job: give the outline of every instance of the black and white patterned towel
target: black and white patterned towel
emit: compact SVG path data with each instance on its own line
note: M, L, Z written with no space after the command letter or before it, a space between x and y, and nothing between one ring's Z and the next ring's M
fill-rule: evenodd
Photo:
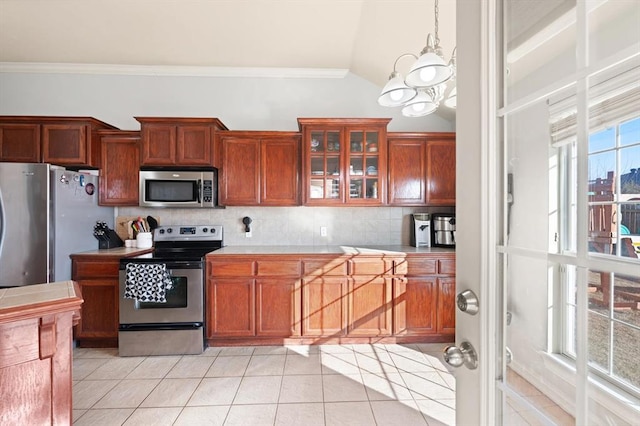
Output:
M137 300L141 302L147 302L166 303L166 289L171 287L172 284L170 275L165 264L152 264L128 263L126 266L126 276L124 298L128 298Z

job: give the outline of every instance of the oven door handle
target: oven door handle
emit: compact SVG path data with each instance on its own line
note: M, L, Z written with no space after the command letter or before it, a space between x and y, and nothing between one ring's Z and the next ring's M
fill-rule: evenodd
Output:
M203 322L195 322L193 323L153 323L131 324L119 324L119 331L138 331L161 330L182 330L197 329L203 327Z

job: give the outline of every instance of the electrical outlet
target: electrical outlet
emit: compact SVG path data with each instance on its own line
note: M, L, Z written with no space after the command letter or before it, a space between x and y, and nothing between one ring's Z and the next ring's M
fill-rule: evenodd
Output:
M327 227L323 226L321 226L320 229L320 236L325 237L327 236Z

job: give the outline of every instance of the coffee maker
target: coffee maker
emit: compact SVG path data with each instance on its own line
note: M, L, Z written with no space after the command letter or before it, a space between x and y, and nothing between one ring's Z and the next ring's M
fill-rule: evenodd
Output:
M436 213L432 215L432 227L433 247L455 247L455 234L456 226L455 214Z
M411 231L411 245L415 247L431 247L431 228L430 213L415 213L411 215L412 222Z

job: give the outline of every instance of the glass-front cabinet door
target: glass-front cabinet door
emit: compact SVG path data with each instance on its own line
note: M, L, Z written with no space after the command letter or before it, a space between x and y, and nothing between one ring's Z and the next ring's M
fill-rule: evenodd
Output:
M386 129L389 119L306 119L302 118L298 120L302 131L305 157L303 174L304 196L304 205L332 205L336 204L373 205L385 203L386 187L384 177L386 173Z
M310 165L310 172L307 195L309 199L318 200L332 200L339 202L344 198L343 191L340 184L342 171L342 163L340 153L343 145L341 131L335 130L324 129L322 130L312 130L310 134L310 138L307 142L308 146Z

